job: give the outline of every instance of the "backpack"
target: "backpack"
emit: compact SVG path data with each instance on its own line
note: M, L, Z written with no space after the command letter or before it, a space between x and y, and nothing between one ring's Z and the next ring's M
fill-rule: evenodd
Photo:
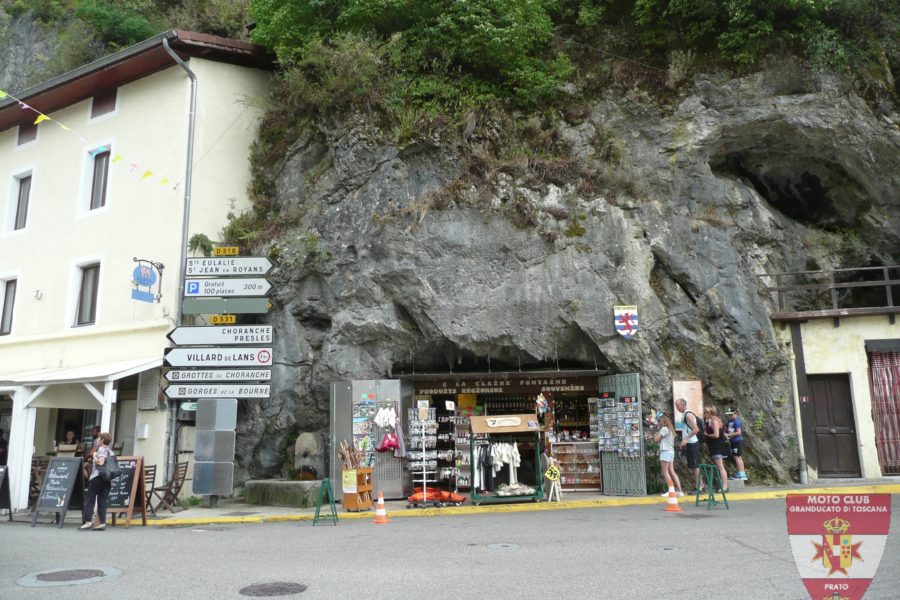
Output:
M696 435L698 442L703 443L705 440L705 425L702 419L695 414L691 411L686 411L684 421L687 427L687 421L686 417L688 413L694 415L698 430Z

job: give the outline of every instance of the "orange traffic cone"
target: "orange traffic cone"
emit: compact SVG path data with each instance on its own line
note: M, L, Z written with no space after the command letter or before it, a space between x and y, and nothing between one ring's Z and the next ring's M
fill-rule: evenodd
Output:
M683 510L678 503L678 498L674 486L670 486L668 493L667 506L664 512L683 512Z
M375 518L373 522L376 524L384 524L391 523L387 516L384 502L383 493L379 491L376 509L376 514Z

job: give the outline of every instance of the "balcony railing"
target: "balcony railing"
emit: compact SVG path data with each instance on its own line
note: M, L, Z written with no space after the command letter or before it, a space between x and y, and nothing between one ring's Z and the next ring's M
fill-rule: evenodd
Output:
M833 318L837 327L841 317L864 315L888 315L891 325L895 322L896 315L900 310L900 265L829 270L758 274L760 289L774 295L776 311L771 318L776 321L793 321L826 318Z

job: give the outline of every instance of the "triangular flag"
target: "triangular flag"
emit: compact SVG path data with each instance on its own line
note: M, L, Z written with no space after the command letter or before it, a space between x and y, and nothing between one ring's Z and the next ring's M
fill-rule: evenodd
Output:
M169 179L168 178L164 178L160 181L159 185L164 185L168 183L169 181Z
M118 162L122 160L123 160L123 156L119 154L117 154L112 158L111 162L114 163Z
M3 90L0 90L0 99L4 98L8 96L8 93Z
M137 163L130 163L130 172L133 172L138 165Z
M144 172L141 177L140 180L143 180L152 176L153 175L152 171L147 170L147 171Z
M72 130L63 124L58 122L56 123L64 130L68 132L71 132Z
M21 101L17 101L20 106L22 110L26 110L30 108L28 105Z
M51 119L47 116L43 114L39 114L37 118L35 119L34 124L36 125L46 120L50 120Z

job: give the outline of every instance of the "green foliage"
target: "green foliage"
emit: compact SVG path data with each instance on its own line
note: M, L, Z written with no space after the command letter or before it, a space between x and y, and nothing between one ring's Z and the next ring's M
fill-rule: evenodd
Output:
M249 4L249 0L182 0L178 2L174 2L174 6L165 14L166 26L185 30L202 32L237 39L245 38L247 34L245 25L251 21Z
M188 242L188 249L193 253L201 252L206 258L212 255L214 248L213 242L205 234L199 233L193 235Z
M120 6L108 0L79 0L75 13L78 18L91 25L97 32L102 40L109 45L123 47L128 46L153 36L155 31L146 18L134 11Z

